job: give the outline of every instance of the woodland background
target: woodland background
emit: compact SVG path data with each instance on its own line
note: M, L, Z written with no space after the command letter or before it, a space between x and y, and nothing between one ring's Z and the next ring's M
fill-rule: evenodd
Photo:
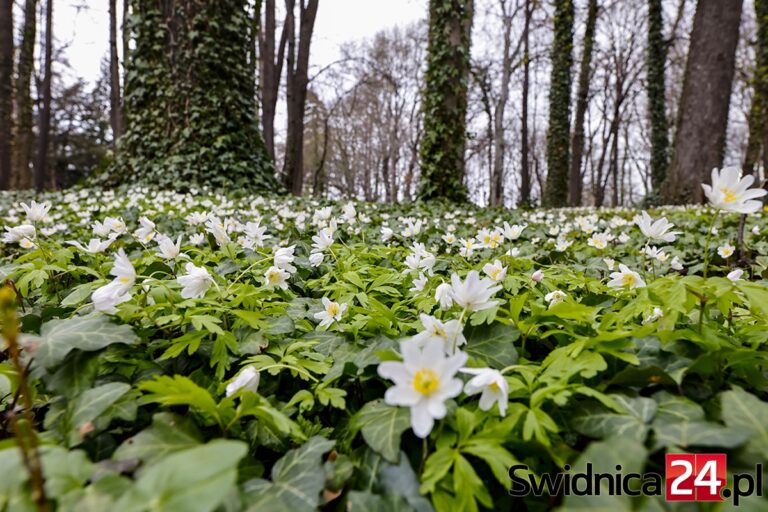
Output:
M63 57L52 12L61 0L0 0L0 188L46 190L93 182L107 186L140 182L180 191L207 185L224 191L247 190L394 202L436 198L473 201L482 205L606 206L701 202L701 187L713 167L736 165L763 180L768 162L768 0L431 0L425 3L424 21L396 27L344 45L339 61L320 68L312 63L312 38L319 0L109 0L109 54L104 56L100 81L63 80L63 71L76 73ZM355 20L339 20L340 31Z

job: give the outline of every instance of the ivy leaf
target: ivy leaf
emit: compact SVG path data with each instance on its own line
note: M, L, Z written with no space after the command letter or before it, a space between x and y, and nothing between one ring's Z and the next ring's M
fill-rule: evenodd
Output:
M721 393L722 415L725 422L729 427L738 428L748 433L749 440L745 448L751 453L759 453L764 459L768 459L768 403L760 400L754 395L736 387L732 390Z
M354 423L357 429L361 429L364 440L374 450L390 462L397 463L400 450L400 442L402 433L410 427L410 416L408 408L387 406L382 400L377 400L366 403L355 416Z
M96 315L91 316L52 320L42 324L40 336L37 340L37 349L35 353L35 363L45 368L49 368L61 362L69 352L75 349L86 351L95 351L116 343L133 344L139 340L129 325L119 325L112 323L106 315Z
M622 395L609 395L627 410L627 414L617 414L601 404L591 402L580 407L571 421L573 428L581 434L594 438L603 439L616 435L631 439L637 442L644 442L649 430L648 424L656 413L657 405L654 400L641 397L633 398Z
M513 343L520 338L520 331L512 325L497 324L490 326L484 325L466 327L466 334L467 344L464 348L468 354L482 361L490 367L500 370L517 362L519 356Z
M132 387L128 384L115 382L102 385L88 390L84 392L74 401L70 415L70 427L68 433L68 442L70 446L76 445L83 441L84 432L90 430L85 428L88 423L92 422L102 413L129 391Z
M333 447L335 441L330 441L321 437L313 437L300 448L288 451L282 458L275 463L271 473L272 481L257 479L251 481L246 484L246 493L252 500L248 499L248 512L258 512L262 510L298 512L315 511L320 503L320 493L324 486L325 474L322 468L322 455Z
M241 441L227 440L215 440L205 445L191 448L169 455L143 471L131 490L122 496L114 506L114 512L139 512L147 510L162 510L166 512L185 512L191 510L202 512L210 512L217 508L231 492L236 491L237 463L247 454L247 445Z
M744 443L749 438L749 432L743 429L727 427L714 422L702 421L683 421L676 423L669 423L653 424L656 447L680 447L685 448L693 446L711 447L734 448Z
M147 464L164 458L170 454L199 445L202 441L202 437L194 423L190 418L170 413L162 412L154 415L152 425L122 443L113 454L112 459L120 461L134 459L138 459Z

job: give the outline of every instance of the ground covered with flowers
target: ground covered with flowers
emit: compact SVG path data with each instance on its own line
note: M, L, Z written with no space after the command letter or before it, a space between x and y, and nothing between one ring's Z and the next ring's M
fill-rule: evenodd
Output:
M11 284L2 294L5 340L15 337L22 376L6 345L0 365L0 510L35 510L36 486L17 444L34 435L39 445L45 496L57 509L77 511L404 510L698 510L692 503L666 503L662 497L510 496L509 467L526 464L535 478L592 463L597 471L664 472L664 453L727 452L729 474L750 470L768 459L768 222L760 207L748 207L741 241L739 208L751 198L709 194L713 207L625 210L492 211L451 205L383 205L194 193L180 194L134 189L113 192L83 189L35 198L0 197L4 241L0 248L0 279ZM742 498L739 510L767 510L764 498ZM30 411L18 397L24 381L31 390ZM734 510L729 500L706 510Z

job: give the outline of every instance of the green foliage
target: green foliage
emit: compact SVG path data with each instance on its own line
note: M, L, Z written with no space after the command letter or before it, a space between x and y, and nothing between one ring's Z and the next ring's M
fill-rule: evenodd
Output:
M225 0L201 3L191 0L175 2L165 9L162 2L135 1L131 2L132 16L126 25L136 46L129 54L125 87L126 132L121 139L117 162L102 179L111 183L148 183L171 189L188 189L203 186L277 192L279 186L273 175L273 168L258 130L252 78L246 57L255 37L244 0Z
M427 58L427 65L423 95L424 131L420 146L421 178L419 193L420 199L434 199L443 198L464 203L468 200L467 186L462 182L464 177L465 123L470 62L471 29L474 9L472 0L430 0Z

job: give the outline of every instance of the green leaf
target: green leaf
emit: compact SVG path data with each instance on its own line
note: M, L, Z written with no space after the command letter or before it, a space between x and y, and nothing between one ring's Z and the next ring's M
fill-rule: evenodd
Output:
M748 452L761 454L763 459L768 459L768 403L760 400L754 395L737 387L732 390L720 394L723 420L729 427L738 428L747 432L749 440L746 446Z
M361 429L363 437L368 445L387 460L393 463L397 463L400 450L400 442L402 433L410 427L410 416L408 408L387 406L382 400L377 400L365 404L355 416L355 427Z
M139 339L133 332L130 326L113 324L106 315L93 315L84 317L74 317L62 320L58 319L49 321L42 325L40 336L37 340L37 349L35 353L35 360L36 364L45 368L49 368L61 362L69 352L75 349L86 351L96 351L115 343L128 344L135 344Z
M237 463L247 454L247 445L241 441L225 440L214 440L205 445L191 448L171 454L145 469L138 478L133 488L114 505L114 512L142 512L148 510L161 510L165 512L210 512L217 508L229 494L236 491Z
M162 412L154 415L152 425L122 443L113 454L112 458L119 461L137 459L147 464L166 457L170 454L199 445L202 441L202 436L190 417L184 417L170 413Z
M195 408L200 412L220 421L218 408L216 403L208 391L200 387L187 377L177 375L172 377L168 376L157 376L154 380L142 382L138 387L148 394L141 399L141 403L159 403L166 406L185 405Z
M467 511L478 511L476 501L481 503L484 507L490 508L494 505L488 491L468 460L460 454L456 459L454 466L453 483L453 490L457 500L456 506L458 510Z
M86 391L77 398L73 403L70 415L70 426L68 434L68 441L70 446L76 445L83 441L85 433L90 430L85 426L92 422L102 413L129 391L132 387L128 384L115 382L102 385Z
M499 370L516 363L518 359L518 354L513 343L520 338L520 331L514 326L497 323L491 326L485 324L478 326L470 326L466 328L467 345L463 347L469 355L478 359L491 367Z
M632 398L621 395L609 395L627 410L627 414L618 414L601 404L591 402L580 407L572 418L571 423L572 427L581 434L594 438L603 439L616 435L642 443L647 436L649 429L649 423L656 412L657 404L653 399L639 397Z
M679 447L686 448L694 446L732 448L742 445L748 438L748 432L740 428L733 428L724 426L717 423L704 421L684 421L676 423L653 424L656 447Z
M249 512L258 512L262 510L299 512L316 510L320 502L320 493L324 487L325 475L322 466L322 455L333 447L335 441L330 441L321 437L313 437L300 448L288 451L282 458L275 463L271 473L272 481L257 479L246 484L247 503Z
M458 453L455 449L448 447L444 447L438 449L427 458L424 471L421 478L420 492L423 494L434 492L437 484L447 475L454 463Z

